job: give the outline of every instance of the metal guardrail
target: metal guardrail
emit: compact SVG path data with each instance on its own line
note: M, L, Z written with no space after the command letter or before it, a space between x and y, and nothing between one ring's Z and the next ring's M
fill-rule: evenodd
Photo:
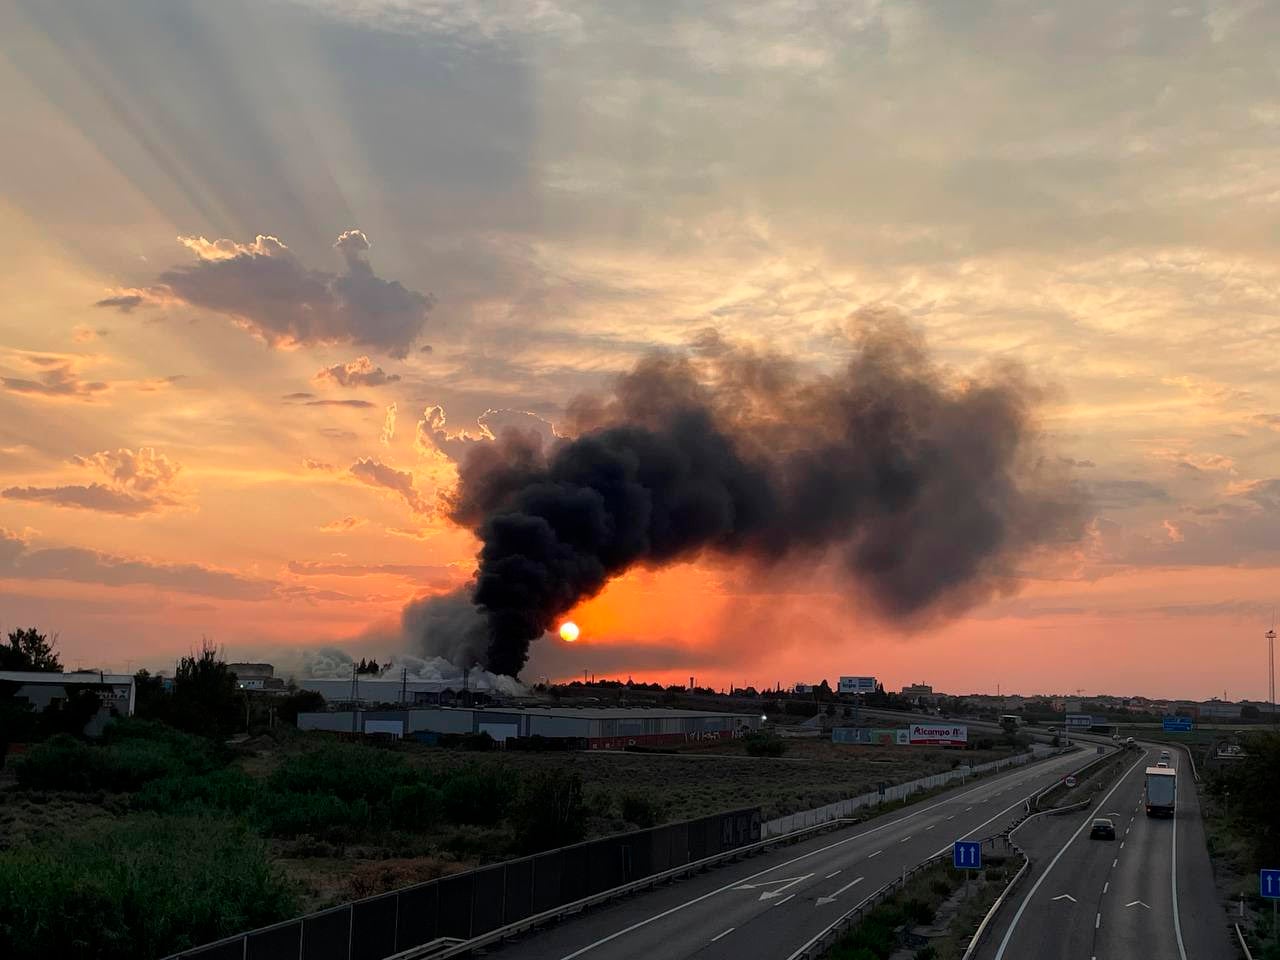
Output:
M1010 840L1010 844L1023 856L1023 863L1017 872L997 898L980 923L964 953L961 960L970 960L977 951L990 924L1010 893L1030 868L1030 859L1024 851Z
M462 955L592 906L658 885L669 880L701 871L724 862L765 849L770 846L796 842L805 836L859 821L844 819L838 819L802 828L789 834L764 839L667 870L539 913L472 938L441 949L432 944L417 946L389 956L383 960L441 960Z
M1072 776L1081 777L1093 767L1107 761L1114 760L1120 751L1114 750L1096 756L1073 773ZM1040 801L1049 793L1059 787L1061 783L1055 783L1038 792L1033 799L1033 806L1038 810Z
M1246 960L1254 960L1245 940L1242 932L1238 923L1233 924L1240 948Z

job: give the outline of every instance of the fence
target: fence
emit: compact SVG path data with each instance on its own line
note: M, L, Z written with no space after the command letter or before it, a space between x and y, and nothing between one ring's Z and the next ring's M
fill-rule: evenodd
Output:
M761 840L760 811L751 808L590 841L441 878L176 953L168 960L377 960L436 941L464 941L585 897Z
M886 787L883 792L875 791L813 809L770 820L761 825L761 838L766 839L834 820L850 817L858 810L882 803L904 799L915 792L932 789L963 780L973 775L1025 764L1033 758L1034 754L1019 754L1014 756L973 766L963 766L941 773Z

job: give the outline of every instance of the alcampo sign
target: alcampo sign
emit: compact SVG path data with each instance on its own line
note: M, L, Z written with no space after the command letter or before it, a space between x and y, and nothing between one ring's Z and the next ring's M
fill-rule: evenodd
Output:
M909 744L916 745L964 746L967 742L967 727L963 725L915 723L909 727Z

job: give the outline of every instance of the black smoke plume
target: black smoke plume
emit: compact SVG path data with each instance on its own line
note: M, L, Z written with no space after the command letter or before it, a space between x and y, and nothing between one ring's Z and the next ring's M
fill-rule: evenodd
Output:
M1055 457L1042 456L1033 413L1040 396L1017 367L1003 365L966 379L948 373L928 357L921 339L899 321L882 316L861 320L852 341L852 355L839 374L806 378L789 358L729 346L712 335L692 355L654 354L618 379L610 396L579 399L569 406L570 438L545 449L531 436L513 431L468 452L451 505L453 519L472 528L482 542L475 579L463 595L436 599L419 611L428 650L470 656L495 673L518 675L531 644L577 603L600 592L611 578L636 565L657 567L709 553L772 565L781 562L835 563L848 573L850 588L886 619L908 624L937 615L954 614L1017 586L1017 564L1037 547L1079 537L1081 497Z

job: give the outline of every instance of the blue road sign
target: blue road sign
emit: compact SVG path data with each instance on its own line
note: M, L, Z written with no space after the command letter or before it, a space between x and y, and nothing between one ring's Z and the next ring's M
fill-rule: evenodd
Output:
M1260 888L1260 893L1263 898L1272 899L1280 899L1280 869L1262 869L1259 876Z
M1164 732L1191 732L1193 729L1193 721L1191 717L1173 716L1164 716L1162 719L1162 727Z
M982 865L981 848L981 841L955 841L953 849L953 863L956 868L967 869L981 869Z

